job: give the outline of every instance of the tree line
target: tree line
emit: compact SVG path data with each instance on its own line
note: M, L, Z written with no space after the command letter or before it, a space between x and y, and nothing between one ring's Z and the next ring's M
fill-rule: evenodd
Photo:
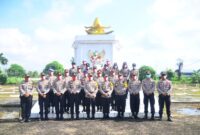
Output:
M15 84L20 83L23 78L23 77L25 74L29 74L32 78L38 78L40 73L37 71L26 71L23 66L22 66L18 64L11 64L8 69L7 69L3 72L0 67L0 84ZM183 62L180 58L177 62L178 69L176 71L170 70L172 69L167 69L167 75L169 80L172 80L172 82L180 82L187 83L185 82L194 83L200 83L200 70L194 71L191 77L186 77L182 76L181 71L183 66ZM48 73L48 69L51 68L55 70L55 74L59 73L57 72L64 73L64 66L60 63L57 61L53 61L49 63L48 63L43 70L43 71L46 75ZM151 71L152 75L152 77L156 80L160 79L159 78L159 77L154 69L150 66L148 66L144 65L139 68L139 80L143 80L141 79L145 78L145 73L147 70ZM3 53L0 53L0 65L3 66L7 64L8 64L8 59L5 57L4 57Z

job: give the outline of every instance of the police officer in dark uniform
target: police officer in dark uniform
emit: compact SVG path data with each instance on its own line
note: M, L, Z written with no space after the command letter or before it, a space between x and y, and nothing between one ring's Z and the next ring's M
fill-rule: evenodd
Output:
M30 117L32 105L33 91L33 85L31 80L30 82L30 76L26 74L25 77L25 79L19 87L20 96L21 110L22 110L21 112L22 118L21 122L28 122L31 120L29 119Z
M160 120L162 120L162 119L164 104L166 105L166 111L168 119L168 121L172 121L171 116L170 106L171 104L171 97L170 95L172 90L172 86L171 81L170 82L167 78L167 73L165 72L161 72L161 79L158 83L157 85L157 89L159 94L159 110Z

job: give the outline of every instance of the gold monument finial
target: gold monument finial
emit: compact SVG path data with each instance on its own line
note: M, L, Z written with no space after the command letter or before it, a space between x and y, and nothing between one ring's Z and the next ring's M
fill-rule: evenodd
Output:
M104 30L111 27L106 27L102 25L101 24L98 18L95 18L95 19L92 26L86 27L88 26L85 26L86 30L87 33L90 34L94 35L97 34L109 34L113 32L113 31L104 32L106 31Z

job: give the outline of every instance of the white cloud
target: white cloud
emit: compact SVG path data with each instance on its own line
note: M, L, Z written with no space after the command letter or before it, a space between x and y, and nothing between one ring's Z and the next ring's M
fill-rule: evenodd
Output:
M16 28L12 28L14 29L0 29L0 43L1 51L7 53L17 54L21 54L25 55L30 53L36 51L37 48L32 44L30 36L27 35L23 33L18 29Z
M84 7L84 11L87 13L91 13L98 9L99 8L108 4L112 3L112 0L89 0L87 4L86 2L86 5Z
M141 38L135 43L143 45L141 46L145 48L144 52L147 56L149 61L150 61L151 65L155 65L155 67L161 70L165 67L169 66L176 68L175 63L177 58L182 58L185 63L185 68L197 69L200 68L200 63L195 64L197 65L187 66L191 63L197 59L200 58L200 54L198 53L200 41L199 34L200 36L200 25L199 27L200 20L199 16L200 14L200 10L198 6L200 2L196 0L187 1L189 0L156 0L148 10L149 13L153 19L149 27L145 32L141 32Z
M29 21L34 25L42 25L49 26L65 24L69 18L73 15L75 9L74 6L67 1L65 0L53 0L49 1L50 3L50 8L46 11L42 13L41 12L41 17L33 18Z

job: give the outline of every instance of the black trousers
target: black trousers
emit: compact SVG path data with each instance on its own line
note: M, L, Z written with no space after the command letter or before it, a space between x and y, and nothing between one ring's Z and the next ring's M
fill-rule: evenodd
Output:
M69 91L66 91L64 94L64 110L69 111L70 105L70 95Z
M79 94L79 99L80 105L81 103L83 107L83 111L84 110L86 106L86 102L85 99L86 101L85 96L85 92L83 88L82 88Z
M103 108L102 103L103 102L102 99L101 94L98 90L96 98L96 102L97 110L101 110Z
M62 94L59 96L56 95L54 96L55 102L56 116L59 117L59 113L62 117L64 110L63 111L64 100L64 95Z
M154 115L155 113L155 107L154 109L155 102L154 93L149 95L144 94L144 113L147 114L148 112L148 104L150 100L151 111L151 114Z
M166 112L168 117L172 116L171 115L170 107L171 103L171 96L169 95L163 96L165 95L160 94L159 97L159 114L161 117L163 113L164 103L166 106Z
M115 95L116 104L118 113L124 113L125 112L126 102L126 94L124 95Z
M26 119L26 120L30 118L31 111L32 105L32 97L34 96L31 95L27 97L23 96L20 96L21 109L21 113L22 119Z
M88 97L85 98L86 104L86 111L87 115L90 114L91 110L90 112L90 105L92 108L92 115L96 114L95 113L95 107L96 101L95 103L95 98L86 98Z
M75 109L77 116L79 113L79 103L80 105L79 94L77 93L75 94L70 94L70 111L71 115L74 115L74 106L75 104Z
M110 106L110 102L111 98L106 98L102 97L103 113L105 114L109 114L110 110L109 111Z
M116 104L115 91L113 90L111 98L111 103L112 109L116 110L114 109L116 109Z
M55 101L54 103L55 100L54 99L55 93L54 95L53 89L50 89L49 93L48 91L49 103L49 107L52 107L50 106L54 107L55 105Z
M131 94L130 95L130 105L131 111L133 115L138 115L140 103L140 94L139 93L135 95Z
M48 95L45 97L47 98L45 98L38 94L38 98L39 102L40 112L39 112L41 117L43 117L43 113L45 109L45 116L47 116L48 112L48 108L49 104Z

